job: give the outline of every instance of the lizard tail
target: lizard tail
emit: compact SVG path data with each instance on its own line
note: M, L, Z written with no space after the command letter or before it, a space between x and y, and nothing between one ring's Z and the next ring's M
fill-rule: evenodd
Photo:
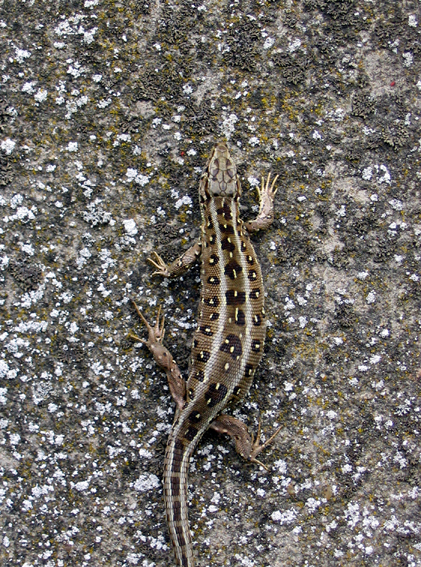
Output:
M196 444L183 443L183 440L171 435L167 444L164 465L164 494L168 526L178 566L183 567L194 567L191 535L188 520L187 492L188 482L188 469L191 455Z

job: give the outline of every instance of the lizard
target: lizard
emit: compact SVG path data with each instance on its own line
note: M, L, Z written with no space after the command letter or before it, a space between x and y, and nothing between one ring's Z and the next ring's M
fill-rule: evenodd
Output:
M183 377L175 361L163 342L165 332L164 318L159 307L155 325L150 325L134 301L135 309L147 328L148 340L143 339L130 332L129 337L146 345L158 365L166 372L170 392L177 406L174 420L165 451L163 482L167 523L178 567L194 567L191 533L189 529L187 503L188 469L191 456L202 436L209 428L232 437L237 451L245 459L266 467L255 457L275 439L282 426L264 443L260 444L260 419L256 439L249 434L247 426L241 420L221 412L243 400L250 389L256 368L262 357L266 330L266 316L264 308L264 293L261 269L247 233L269 227L273 220L276 176L270 184L270 172L265 183L264 177L258 190L260 202L259 213L255 220L244 222L239 218L239 203L241 186L236 166L225 143L220 142L214 147L200 181L199 193L202 221L200 239L181 256L169 265L155 252L148 260L157 270L152 274L169 278L182 274L200 258L202 283L197 326L194 336L187 382Z

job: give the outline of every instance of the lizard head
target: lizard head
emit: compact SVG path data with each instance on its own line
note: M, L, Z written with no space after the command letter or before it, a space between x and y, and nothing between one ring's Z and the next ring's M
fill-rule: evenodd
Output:
M237 173L237 169L233 160L225 143L219 143L213 149L202 177L199 189L200 195L205 201L211 198L219 196L226 197L234 199L238 199L241 193L241 188Z

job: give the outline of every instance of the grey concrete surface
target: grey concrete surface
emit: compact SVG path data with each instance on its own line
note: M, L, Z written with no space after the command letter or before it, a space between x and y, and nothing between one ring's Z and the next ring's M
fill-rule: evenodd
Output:
M164 377L144 348L126 338L130 330L145 334L130 301L134 298L151 321L162 304L166 315L166 343L186 374L200 288L198 267L178 280L166 282L154 277L146 259L153 249L172 260L199 234L198 178L214 143L227 140L240 169L243 188L242 210L244 220L257 214L256 184L269 170L280 175L274 226L253 238L263 268L269 321L265 356L245 405L236 411L255 431L260 413L266 437L280 423L284 427L272 448L262 457L271 472L242 463L229 440L207 433L195 455L190 474L191 522L198 567L416 566L421 564L420 515L420 176L421 19L419 2L355 0L152 2L97 0L50 2L22 0L0 2L0 275L2 280L0 334L1 521L0 564L10 567L128 566L157 567L175 565L164 519L161 478L164 448L174 411Z

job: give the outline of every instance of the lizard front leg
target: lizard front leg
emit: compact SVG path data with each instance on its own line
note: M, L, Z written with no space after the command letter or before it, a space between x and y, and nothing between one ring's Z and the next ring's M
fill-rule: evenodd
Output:
M181 275L191 267L198 259L201 253L201 242L197 242L178 258L168 265L156 252L153 252L153 258L147 258L148 262L158 269L151 275L160 275L164 277L175 277Z
M165 334L164 323L164 315L160 323L160 315L161 309L159 306L156 322L154 328L149 324L134 301L133 301L136 311L146 326L148 331L148 339L144 340L133 333L129 333L128 337L145 344L153 355L156 362L166 373L171 394L176 403L180 411L185 406L186 384L176 363L167 348L163 346L162 342Z
M225 414L221 414L208 426L217 432L227 434L233 438L235 442L236 451L246 460L256 463L262 466L267 470L269 469L263 463L256 459L256 456L269 445L271 444L282 428L281 425L265 443L260 444L261 424L259 419L258 431L255 441L249 433L247 426L240 420L234 417Z
M246 228L251 232L268 228L272 223L274 219L274 198L277 191L275 184L279 176L277 174L270 185L270 179L271 175L269 172L266 183L264 177L262 178L261 189L257 188L260 206L258 215L255 220L249 221L245 223Z

